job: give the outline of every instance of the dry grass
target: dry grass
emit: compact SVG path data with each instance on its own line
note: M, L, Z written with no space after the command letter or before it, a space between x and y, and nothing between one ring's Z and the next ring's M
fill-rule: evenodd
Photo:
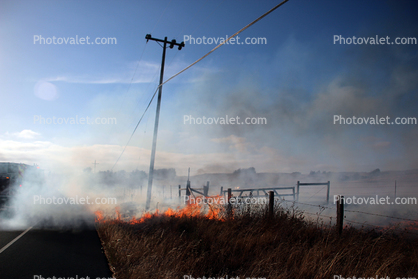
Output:
M278 211L275 217L269 219L262 209L256 212L249 210L236 215L233 219L222 221L209 219L202 217L153 217L140 224L133 225L119 221L110 221L98 224L98 231L115 277L119 279L137 278L181 278L185 275L191 275L195 278L202 277L234 276L257 278L333 278L334 274L345 277L388 276L392 278L407 276L418 276L418 241L388 233L369 232L347 227L342 236L338 236L333 229L319 228L319 224L305 221L301 215L296 212L288 212Z

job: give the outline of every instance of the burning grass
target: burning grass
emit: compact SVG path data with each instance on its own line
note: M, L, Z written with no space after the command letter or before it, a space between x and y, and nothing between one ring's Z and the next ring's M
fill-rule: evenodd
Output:
M268 216L263 208L247 208L239 212L235 211L234 218L226 218L225 211L217 212L217 218L209 218L210 214L180 214L185 210L169 211L173 214L154 214L127 222L120 220L110 220L98 222L97 228L114 275L117 279L140 278L184 278L184 274L195 277L236 277L245 278L249 277L282 278L333 278L334 274L345 277L388 276L392 278L407 276L416 276L418 272L418 243L414 240L387 232L364 231L353 228L346 228L341 237L323 224L310 222L304 219L301 213L296 211L285 211L277 207L275 217Z

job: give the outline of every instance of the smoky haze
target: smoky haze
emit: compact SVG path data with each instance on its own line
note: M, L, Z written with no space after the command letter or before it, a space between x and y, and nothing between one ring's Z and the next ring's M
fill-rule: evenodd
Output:
M123 219L128 220L133 217L140 218L144 212L148 177L146 172L139 170L128 172L123 170L114 172L104 171L92 172L91 168L87 168L82 171L71 173L67 170L61 173L56 172L45 173L41 180L34 180L30 174L26 175L21 187L17 188L8 205L8 210L2 210L0 225L1 229L20 229L32 226L77 230L82 228L94 226L95 211L99 210L111 218L117 218L117 211ZM389 197L393 202L395 197L395 180L397 187L396 197L417 197L417 189L415 181L418 177L418 170L400 171L383 171L377 169L366 172L333 172L322 170L313 170L308 173L295 172L289 173L278 173L258 172L255 168L240 168L228 173L203 173L201 169L190 176L191 188L201 188L209 182L209 196L219 195L221 189L251 189L275 187L295 187L297 182L331 182L330 203L326 204L326 186L301 187L299 202L294 203L290 196L279 202L285 209L305 211L307 219L318 220L326 224L335 222L335 205L333 201L334 195L342 195L346 197ZM183 175L178 176L174 168L169 169L156 169L153 185L151 211L175 208L182 205L182 199L178 195L178 186L185 188L188 177ZM391 204L385 205L346 205L346 210L367 212L374 214L413 219L418 217L416 204L400 205ZM362 223L385 226L399 222L399 220L381 216L350 212L346 212L346 222L355 221L355 227ZM95 203L95 199L107 199L108 204L71 204L71 202L58 204L40 204L38 197L45 199L51 198L74 199L89 198L90 203ZM293 191L286 190L279 193L289 194Z
M238 166L228 161L207 164L203 170L211 171L217 163L230 171L237 168L253 166L260 170L268 172L281 171L288 172L299 171L308 172L312 169L324 169L328 171L368 171L378 168L385 170L405 170L417 168L417 125L340 125L332 123L334 115L340 115L344 117L390 117L393 122L396 117L418 117L416 110L417 104L418 74L416 50L411 46L356 46L356 51L344 51L338 55L331 53L328 57L315 48L309 49L295 39L289 39L277 52L276 56L269 61L248 57L255 65L253 73L232 73L226 68L221 73L208 73L201 83L181 94L181 112L196 117L208 117L239 116L241 120L250 117L262 117L267 119L267 125L183 125L182 131L187 132L192 136L197 134L210 139L212 145L219 144L219 151L234 154ZM335 67L330 79L323 76L332 70L312 63L319 60L330 61ZM210 149L210 145L206 147L197 144L195 149ZM267 76L262 76L256 72L260 67ZM266 85L265 80L275 81ZM183 120L179 114L179 121Z

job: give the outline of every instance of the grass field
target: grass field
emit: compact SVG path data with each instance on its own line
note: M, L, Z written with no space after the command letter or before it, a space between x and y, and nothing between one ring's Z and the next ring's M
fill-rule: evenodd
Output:
M337 275L344 277L387 277L391 278L418 277L418 243L416 239L391 232L366 231L361 229L346 227L340 237L334 228L327 224L305 220L302 213L295 210L284 210L279 207L275 208L275 217L268 216L263 208L252 207L234 214L234 218L228 218L220 212L218 218L210 219L205 216L154 215L135 222L129 222L118 220L103 220L97 223L97 229L114 275L117 279L140 278L201 278L206 277L225 278L333 278Z

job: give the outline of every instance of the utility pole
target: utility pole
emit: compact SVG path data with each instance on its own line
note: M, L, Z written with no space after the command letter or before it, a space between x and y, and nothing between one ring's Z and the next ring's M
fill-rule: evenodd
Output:
M184 42L177 43L175 39L169 42L165 36L164 40L153 38L152 39L151 34L147 34L145 37L146 41L152 40L163 43L163 47L162 62L160 76L159 89L157 103L153 140L151 155L150 164L148 184L147 193L147 198L146 203L145 210L149 210L150 207L153 178L154 168L155 157L157 138L159 120L160 108L162 92L162 87L164 71L165 58L167 43L171 49L175 46L178 46L178 50L181 50L185 46Z
M96 171L96 165L100 163L96 163L96 159L94 163L92 163L94 166L94 174Z

